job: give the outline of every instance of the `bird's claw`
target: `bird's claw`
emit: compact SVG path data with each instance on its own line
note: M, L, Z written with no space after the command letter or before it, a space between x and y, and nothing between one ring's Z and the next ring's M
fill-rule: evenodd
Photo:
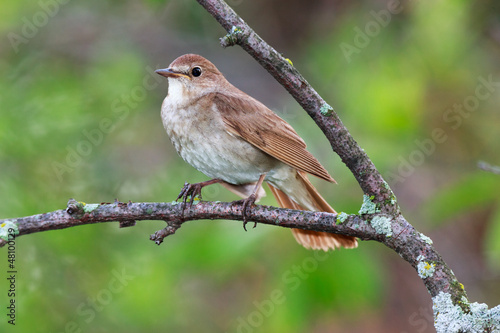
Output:
M193 203L195 199L195 197L198 197L201 201L202 197L201 192L202 187L200 183L191 184L187 182L186 181L178 196L176 200L177 201L182 198L183 206L182 212L184 213L185 208L187 203L188 197L190 197L189 204L189 208L191 208Z
M238 203L242 203L242 207L243 227L246 232L247 231L246 226L247 222L248 224L247 208L250 208L255 203L256 199L256 195L254 194L251 195L243 200L239 200ZM255 228L257 224L255 221L254 224L253 228Z

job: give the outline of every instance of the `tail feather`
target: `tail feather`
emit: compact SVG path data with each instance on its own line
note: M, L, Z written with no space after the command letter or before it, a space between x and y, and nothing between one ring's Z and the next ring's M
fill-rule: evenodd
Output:
M348 236L323 232L298 229L292 229L292 233L299 244L308 249L312 249L316 250L321 249L325 251L342 247L349 248L355 248L358 244L356 238ZM304 172L297 171L297 177L307 190L317 211L336 213L336 212L325 200L312 185ZM301 210L307 210L294 201L286 194L282 191L274 186L268 183L268 185L276 199L280 207Z
M306 187L307 191L312 198L315 206L316 206L318 211L320 211L332 213L336 214L337 213L326 201L319 193L309 180L306 173L301 171L297 171L297 175L300 180L305 187Z

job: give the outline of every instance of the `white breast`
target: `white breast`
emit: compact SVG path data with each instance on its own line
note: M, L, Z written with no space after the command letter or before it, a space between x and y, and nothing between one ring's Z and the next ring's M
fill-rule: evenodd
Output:
M181 157L188 163L211 178L218 178L233 184L241 184L258 181L260 174L268 172L281 162L274 159L270 159L268 155L247 142L226 132L221 118L214 106L208 109L202 109L201 104L196 103L188 105L182 97L182 85L174 80L168 80L173 81L169 88L169 94L165 99L162 106L162 118L163 124L172 143Z

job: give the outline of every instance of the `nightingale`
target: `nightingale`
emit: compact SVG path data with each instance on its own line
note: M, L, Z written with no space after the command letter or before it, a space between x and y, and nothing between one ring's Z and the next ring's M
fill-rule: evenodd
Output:
M168 93L162 104L161 115L164 127L177 153L188 163L212 179L204 182L193 184L186 183L177 199L184 198L184 206L189 195L192 201L196 195L201 197L201 189L209 184L219 183L242 198L243 207L244 227L246 223L246 209L266 194L261 184L265 181L276 198L280 207L287 208L336 213L309 181L307 174L313 175L329 182L336 182L313 155L306 150L306 144L290 125L260 102L233 86L211 62L199 55L187 54L176 58L167 68L155 71L168 79ZM297 229L291 229L298 243L309 249L321 249L325 251L341 247L350 248L358 247L356 238L342 235Z

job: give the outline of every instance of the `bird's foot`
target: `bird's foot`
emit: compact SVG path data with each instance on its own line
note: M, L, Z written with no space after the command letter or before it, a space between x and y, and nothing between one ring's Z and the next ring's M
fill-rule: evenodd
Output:
M185 183L178 196L176 199L177 202L181 197L184 204L184 206L187 202L190 196L189 205L190 203L190 207L197 196L200 200L202 199L201 192L202 186L203 188L202 183L198 183L192 184L185 182Z
M212 184L222 182L218 179L213 179L208 181L197 183L191 184L186 181L184 185L175 201L177 201L182 198L183 206L182 213L183 215L187 204L189 205L190 210L197 196L200 201L202 198L201 191L203 187L207 186ZM190 196L189 203L188 203L188 199Z
M251 208L254 204L256 200L256 196L255 194L251 194L250 196L245 199L236 201L234 202L237 203L242 204L242 208L243 226L244 230L247 231L246 226L247 222L248 224L247 208ZM254 224L253 228L255 228L257 224L255 221Z

